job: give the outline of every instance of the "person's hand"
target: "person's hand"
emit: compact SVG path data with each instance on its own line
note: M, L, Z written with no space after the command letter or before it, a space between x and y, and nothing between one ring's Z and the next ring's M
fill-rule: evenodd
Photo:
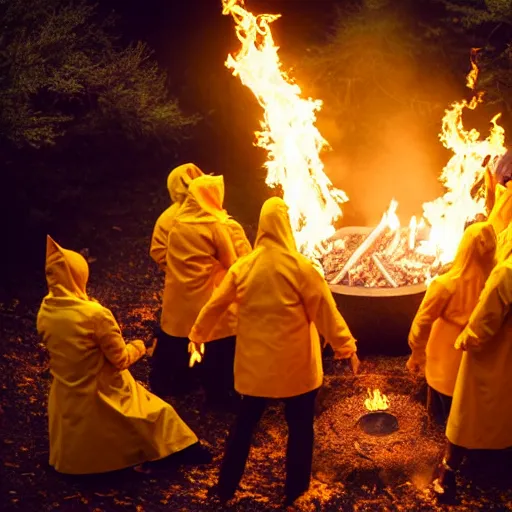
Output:
M145 340L143 341L146 348L148 350L154 347L154 346L156 342L156 337L154 337L148 340Z
M408 360L406 364L406 368L410 373L415 375L419 375L423 373L424 365L423 363L417 360L411 355Z
M466 336L464 336L460 335L456 340L454 346L455 349L458 350L467 351L468 345L467 340L468 340Z
M133 341L132 340L131 344L136 347L136 348L142 356L146 354L146 348L145 344L143 340L138 339Z
M189 367L192 368L196 362L199 363L202 361L205 351L204 343L198 344L191 341L188 346L188 353L190 354L189 363Z
M349 363L350 361L351 368L354 375L357 375L359 370L360 365L360 361L358 357L356 352L354 352L350 358Z

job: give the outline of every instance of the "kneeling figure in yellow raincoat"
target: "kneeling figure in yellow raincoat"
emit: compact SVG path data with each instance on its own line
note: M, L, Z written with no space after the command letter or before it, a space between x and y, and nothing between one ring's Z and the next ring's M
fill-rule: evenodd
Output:
M48 406L50 449L50 464L59 472L70 474L86 474L108 472L163 458L191 447L200 448L196 435L181 419L171 406L147 391L136 382L128 370L129 366L145 354L145 345L140 339L126 344L110 310L89 299L85 291L89 273L87 262L80 254L61 248L49 236L47 242L46 271L49 293L43 300L37 318L37 328L50 354L50 369L53 377Z

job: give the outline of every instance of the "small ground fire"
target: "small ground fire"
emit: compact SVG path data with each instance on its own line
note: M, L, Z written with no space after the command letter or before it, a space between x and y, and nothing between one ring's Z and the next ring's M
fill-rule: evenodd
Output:
M358 421L359 426L366 434L374 436L386 436L398 430L398 422L395 416L386 411L390 405L389 401L386 395L381 394L380 390L376 389L372 392L368 388L368 397L364 402L366 409L370 412L362 416Z

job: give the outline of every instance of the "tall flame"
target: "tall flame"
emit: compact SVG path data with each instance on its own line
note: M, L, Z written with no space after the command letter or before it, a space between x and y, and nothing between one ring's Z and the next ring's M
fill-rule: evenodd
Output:
M464 100L455 103L445 112L440 139L444 146L452 151L453 155L441 173L440 180L446 189L444 196L423 205L423 216L431 226L429 240L425 243L420 244L420 251L437 255L442 264L453 260L467 222L473 220L479 214L485 214L485 192L482 179L485 171L482 162L487 155L494 157L504 154L506 150L504 143L504 129L496 123L502 114L496 115L491 121L492 125L489 136L485 139L480 139L480 134L476 129L466 130L463 124L462 117L464 109L474 110L483 100L483 92L474 95L470 101ZM467 78L467 87L474 89L479 70L475 61L477 49L473 49L471 55L472 68Z
M242 46L236 55L229 55L225 65L253 92L264 111L264 120L261 124L261 131L256 132L256 145L266 150L268 154L266 183L270 186L281 185L284 200L289 207L290 218L298 246L302 252L311 254L322 241L334 234L333 222L343 214L339 205L349 199L344 192L335 188L325 173L319 152L329 145L315 126L316 112L320 110L322 101L302 98L300 87L282 70L277 47L274 42L269 25L281 16L265 14L256 16L244 9L244 0L223 0L223 15L231 15L235 22L237 36Z

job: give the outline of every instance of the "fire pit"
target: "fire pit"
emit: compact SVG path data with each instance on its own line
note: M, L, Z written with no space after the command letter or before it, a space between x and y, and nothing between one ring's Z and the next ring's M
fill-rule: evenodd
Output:
M344 317L358 343L358 351L362 354L406 355L409 351L407 339L412 322L425 293L426 289L425 281L417 284L385 288L380 287L348 286L344 284L331 284L330 289L341 313ZM366 235L373 230L369 227L346 227L339 230L332 240L339 239L347 235Z
M396 417L390 413L381 411L367 413L358 419L358 425L366 434L374 436L386 436L398 430L398 421Z
M375 389L373 393L368 389L368 397L365 401L365 406L370 412L359 418L358 425L366 434L374 436L386 436L398 430L398 420L394 415L386 411L389 407L389 401L386 395L381 394L379 390Z

